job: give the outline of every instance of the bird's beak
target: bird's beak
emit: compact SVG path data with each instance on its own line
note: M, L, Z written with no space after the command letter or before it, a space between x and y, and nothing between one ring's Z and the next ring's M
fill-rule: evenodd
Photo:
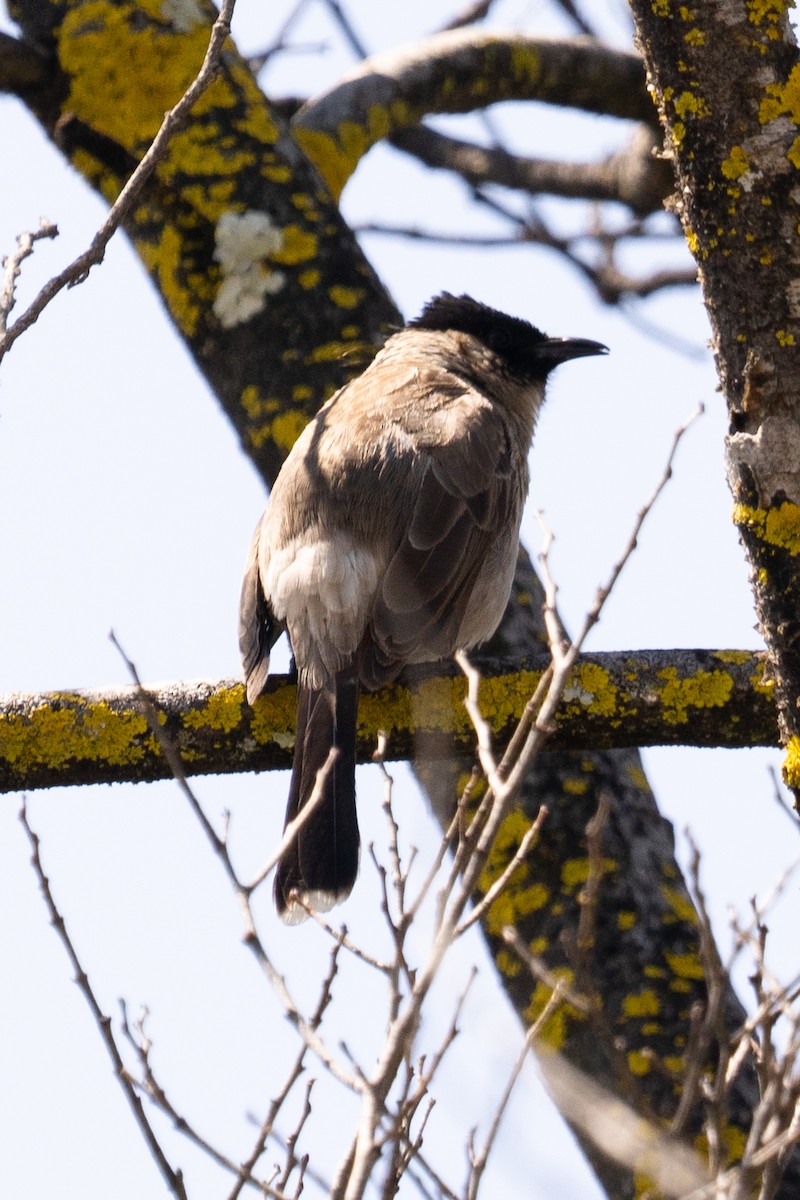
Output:
M560 363L581 357L609 354L609 348L603 344L589 339L573 338L566 338L547 338L537 349L538 354L554 367Z

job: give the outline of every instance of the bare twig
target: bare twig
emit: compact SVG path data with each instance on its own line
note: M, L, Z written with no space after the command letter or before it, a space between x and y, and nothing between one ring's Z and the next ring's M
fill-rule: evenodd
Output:
M557 988L548 999L540 1016L527 1030L521 1050L509 1076L502 1095L497 1105L483 1146L479 1151L475 1151L472 1137L470 1147L470 1172L467 1188L467 1200L477 1200L478 1190L505 1113L517 1082L540 1030L560 1002L560 993Z
M601 789L596 812L586 825L587 853L589 868L587 880L578 898L580 907L576 943L576 979L580 988L587 992L591 991L592 967L595 943L599 892L605 871L602 850L602 835L612 810L612 799L607 790Z
M511 794L520 786L547 732L571 670L587 636L599 619L603 607L625 565L635 550L641 529L653 506L671 478L674 459L681 440L689 428L704 410L701 404L693 415L676 431L663 474L650 498L638 514L631 534L621 556L613 568L607 582L598 589L594 602L586 614L582 627L565 650L563 644L563 628L555 610L556 587L549 570L546 551L540 557L546 596L545 617L553 662L553 676L535 722L504 784L506 790Z
M144 1011L131 1027L125 1001L120 1001L123 1034L136 1055L141 1069L141 1081L132 1081L134 1086L143 1092L154 1105L170 1120L177 1131L218 1165L232 1173L238 1173L239 1169L234 1161L215 1147L195 1129L188 1119L177 1111L168 1096L165 1089L155 1076L150 1059L152 1041L144 1029L148 1010ZM263 1194L277 1198L280 1194L261 1181L250 1177L246 1181L259 1189Z
M308 1047L306 1043L302 1043L294 1063L287 1075L281 1090L273 1099L261 1124L255 1144L249 1156L240 1166L237 1181L226 1200L237 1200L244 1186L251 1181L253 1171L265 1148L268 1138L274 1135L275 1122L280 1111L293 1086L304 1070ZM338 962L341 946L337 944L332 949L328 973L323 981L317 1006L309 1021L310 1025L313 1029L318 1029L332 999L333 983L338 971Z
M465 27L483 20L488 14L494 0L478 0L469 4L445 24L440 27L441 32Z
M543 1054L539 1061L546 1084L561 1112L571 1124L584 1132L601 1152L626 1166L636 1174L653 1180L659 1196L687 1199L686 1193L705 1184L708 1175L699 1156L683 1142L666 1134L656 1123L642 1119L642 1115L557 1054Z
M25 232L19 235L17 241L17 249L3 259L3 278L0 290L0 336L5 334L9 315L13 309L16 299L16 282L20 274L23 261L33 253L35 242L45 238L53 239L58 236L58 226L42 218L38 230Z
M541 806L536 817L523 836L512 858L479 902L459 925L456 932L460 936L472 925L482 918L487 910L503 890L516 869L525 859L537 841L543 825L550 813L546 806Z
M503 762L503 771L496 764L491 747L488 727L481 717L477 701L479 680L463 651L457 659L468 680L467 710L471 716L478 740L479 756L493 795L500 805L500 810L494 814L490 823L492 830L498 829L502 814L521 785L547 734L568 679L585 639L600 616L601 611L623 568L635 549L643 523L671 477L674 458L683 435L704 409L701 404L696 413L676 431L664 472L651 497L640 511L622 555L613 568L606 584L600 587L576 637L568 643L556 607L557 588L549 570L548 553L553 535L545 529L545 545L540 557L545 595L544 616L551 653L552 671L535 719L530 727L530 715L523 718L527 731L524 739L520 736L515 739L516 760ZM536 695L545 690L541 682ZM486 831L480 841L485 845Z
M533 954L516 929L511 926L505 926L502 931L503 940L514 952L533 977L541 982L553 993L557 988L560 998L585 1016L591 1016L595 1006L590 998L578 992L574 987L567 984L564 978L551 971L539 957Z
M32 852L32 864L39 883L39 887L49 912L52 925L61 941L75 972L75 980L88 1005L97 1028L113 1065L114 1073L132 1112L136 1123L170 1193L179 1200L188 1200L181 1169L173 1169L144 1110L143 1104L119 1051L112 1030L111 1021L101 1008L69 934L64 920L56 904L40 856L40 840L29 822L26 803L23 798L20 820L28 837Z
M108 242L132 209L146 183L165 154L169 141L187 119L194 104L216 77L225 40L230 34L230 24L236 0L222 0L219 14L212 27L208 46L203 63L195 79L172 110L167 113L152 143L123 188L93 238L89 247L64 269L48 281L22 315L0 337L0 361L19 336L34 324L47 306L63 289L83 282L92 267L102 262Z
M245 920L245 943L253 953L284 1008L285 1015L311 1050L334 1076L348 1088L358 1093L362 1090L359 1078L350 1072L334 1057L294 1000L283 977L276 969L257 933L251 903L252 888L241 882L232 863L226 841L217 834L185 777L180 759L158 719L158 715L146 690L142 687L135 664L126 656L112 632L111 638L125 660L131 675L138 688L143 710L155 735L161 739L162 749L177 782L198 819L239 900Z
M800 818L785 796L780 778L773 765L768 765L768 773L772 782L773 788L773 798L780 809L784 812L791 822L796 832L800 832Z

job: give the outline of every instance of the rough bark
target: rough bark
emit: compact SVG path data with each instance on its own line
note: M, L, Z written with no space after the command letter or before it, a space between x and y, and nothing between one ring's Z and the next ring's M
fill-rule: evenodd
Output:
M800 795L800 400L800 140L800 64L787 3L756 4L733 0L690 8L632 0L639 38L676 171L676 206L697 264L713 332L718 372L731 423L726 452L735 519L749 560L759 620L776 685L786 781Z

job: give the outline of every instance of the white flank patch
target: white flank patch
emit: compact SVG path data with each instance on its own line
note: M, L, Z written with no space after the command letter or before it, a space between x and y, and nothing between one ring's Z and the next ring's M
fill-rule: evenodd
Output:
M312 686L321 686L327 676L344 664L360 643L378 583L378 565L372 553L355 543L347 532L324 535L315 529L279 548L271 550L265 583L265 588L277 617L286 621L298 668Z

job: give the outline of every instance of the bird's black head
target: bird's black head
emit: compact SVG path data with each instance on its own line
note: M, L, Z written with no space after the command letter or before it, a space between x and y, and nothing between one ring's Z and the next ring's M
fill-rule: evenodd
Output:
M608 353L607 346L587 339L565 338L550 338L524 319L512 316L481 303L466 295L456 296L443 291L425 305L420 315L409 323L410 328L445 331L451 330L468 334L479 340L502 361L513 374L526 378L544 380L555 366L572 358Z

